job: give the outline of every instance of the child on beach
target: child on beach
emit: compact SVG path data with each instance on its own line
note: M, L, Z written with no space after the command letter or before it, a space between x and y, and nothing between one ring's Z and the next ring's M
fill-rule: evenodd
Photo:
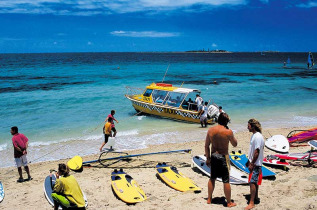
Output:
M104 125L103 129L104 137L104 141L101 146L100 148L100 152L102 152L102 149L104 145L108 142L109 137L111 137L111 128L112 130L111 118L108 118L108 120L106 124Z
M51 194L54 201L54 210L58 210L59 205L61 205L65 208L78 208L85 209L85 202L82 191L79 186L78 183L74 177L75 176L69 175L69 170L68 166L62 163L58 165L58 171L56 174L56 178L57 178L53 189L53 193Z
M119 122L114 118L115 112L115 110L111 110L111 114L108 115L105 121L106 122L107 122L109 118L111 120L110 123L111 121L111 126L112 126L111 130L114 132L113 137L115 137L117 133L114 122L115 120L118 124Z

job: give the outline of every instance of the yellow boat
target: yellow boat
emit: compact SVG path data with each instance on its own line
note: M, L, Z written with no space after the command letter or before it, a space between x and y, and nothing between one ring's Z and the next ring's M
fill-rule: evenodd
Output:
M171 84L161 83L153 83L147 87L141 94L131 93L134 89L130 87L127 87L128 93L124 96L132 102L132 105L137 112L142 112L142 114L146 114L158 116L165 118L182 121L194 123L200 123L200 118L197 105L195 102L196 93L200 95L201 91L197 89L192 89L172 86ZM211 124L215 123L219 114L219 109L216 104L209 101L208 104L208 110L207 123Z

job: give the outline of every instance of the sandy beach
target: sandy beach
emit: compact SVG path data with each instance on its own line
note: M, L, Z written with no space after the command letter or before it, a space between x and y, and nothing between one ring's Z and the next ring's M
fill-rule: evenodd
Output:
M200 155L204 153L204 138L198 141L173 144L154 145L142 150L129 151L129 154L134 154L182 149L193 149L191 154L183 153L179 154L155 155L133 158L128 161L121 161L106 168L97 163L83 169L80 173L71 172L76 178L87 197L89 203L87 209L182 209L203 209L207 208L220 209L224 209L224 200L223 186L221 182L216 182L216 187L213 195L214 203L211 205L206 205L208 177L199 172L196 168L192 168L192 162L191 160L194 155ZM291 166L289 171L273 168L272 170L277 173L275 180L264 179L259 191L260 202L255 209L317 209L317 168L297 166ZM5 197L2 203L0 203L0 209L54 209L49 204L44 195L43 188L43 181L48 174L50 169L56 169L58 163L65 163L69 160L61 160L29 164L33 181L21 183L17 183L18 173L15 167L3 168L0 169L0 176L5 188ZM116 198L111 189L110 173L116 168L122 168L136 180L149 198L144 202L134 205L128 205ZM179 192L169 187L156 177L155 165L159 162L165 162L178 168L178 170L194 181L198 186L202 188L202 192L197 194ZM231 185L232 191L232 198L238 205L232 209L243 209L247 204L247 198L250 194L249 190L249 186ZM234 134L238 140L238 146L235 148L230 147L230 150L240 150L246 154L248 151L250 138L251 134L245 130ZM289 128L267 129L263 128L263 133L265 137L269 137L268 132L272 135L281 134L285 136L294 128ZM289 152L303 152L311 149L307 146L300 147L291 147ZM99 155L83 156L84 161L97 159ZM272 154L276 154L265 147L265 155ZM295 129L307 129L304 126Z

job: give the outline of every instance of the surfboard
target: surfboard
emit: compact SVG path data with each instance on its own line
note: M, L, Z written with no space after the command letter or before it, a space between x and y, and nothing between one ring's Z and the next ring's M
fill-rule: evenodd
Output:
M178 170L176 167L170 166L165 163L158 163L156 166L156 170L158 175L167 185L176 190L183 192L188 191L192 191L196 193L200 193L201 192L201 188L200 188L189 178L180 172Z
M306 159L308 162L309 155L311 152L310 160L314 161L315 163L317 160L317 152L313 152L307 151L309 152L301 153L297 153L281 154L276 154L274 155L280 158L280 159L291 160L301 160L305 161Z
M230 181L229 179L230 184L240 185L247 184L248 184L248 177L244 174L239 171L233 167L230 167ZM210 167L206 165L206 158L204 155L200 155L198 156L194 156L192 160L192 161L197 168L205 174L210 177ZM221 178L217 178L217 181L223 182Z
M116 169L112 172L111 177L111 185L114 192L121 200L127 203L132 204L136 203L141 202L147 199L147 198L144 192L140 187L136 181L129 175L125 173L122 169L118 170Z
M317 150L317 140L312 140L307 143L312 147Z
M282 135L273 135L273 136L269 138L265 141L265 145L268 149L281 153L288 153L289 149L289 142L287 138Z
M248 163L248 159L246 155L239 152L236 152L232 151L229 156L231 161L236 167L242 171L247 173L248 174L250 173L249 169L246 166L247 161ZM265 177L273 176L277 175L275 173L264 166L262 166L262 176Z
M280 159L279 157L273 155L269 155L263 159L263 164L276 166L280 166L284 168L285 170L288 166L289 167L290 164L285 161L284 159Z
M79 156L75 156L67 162L67 165L71 170L76 171L80 170L82 167L83 161L81 157Z
M0 202L2 202L4 198L5 194L4 188L2 183L0 180Z
M313 129L305 130L294 130L290 132L287 136L288 140L290 143L299 142L304 142L310 140L312 140L317 138L317 128L311 128Z
M56 177L55 174L51 174L46 177L44 181L44 193L46 198L50 204L50 205L54 206L54 201L51 195L53 191L54 186L56 181ZM89 206L88 205L88 202L85 194L82 191L85 202L85 207ZM60 205L59 208L61 210L62 208Z

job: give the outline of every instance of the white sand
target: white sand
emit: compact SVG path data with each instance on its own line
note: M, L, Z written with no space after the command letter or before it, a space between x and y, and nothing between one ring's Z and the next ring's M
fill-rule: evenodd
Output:
M206 205L208 177L192 168L191 159L193 155L197 155L204 154L204 140L184 143L178 144L168 144L152 146L146 149L132 151L128 154L133 154L173 150L184 149L192 149L192 154L177 154L155 155L133 158L129 161L122 161L104 169L98 164L94 164L95 167L85 167L82 173L78 173L72 172L78 181L83 191L85 192L89 202L88 209L185 209L201 209L205 208L220 209L224 208L223 203ZM317 209L317 169L309 167L291 166L288 172L278 169L271 169L277 173L275 181L264 179L259 190L259 195L261 202L256 207L256 209ZM52 209L44 196L43 187L44 178L49 174L49 169L56 169L58 163L66 162L69 160L60 160L54 161L31 164L30 169L33 180L29 182L17 183L18 173L15 167L0 169L0 179L3 183L5 188L5 199L0 205L0 209ZM111 189L110 173L116 168L122 168L138 182L148 197L147 201L133 205L128 205L115 197ZM163 161L178 168L181 172L192 179L198 186L202 188L202 192L198 194L178 192L164 184L156 176L155 165L159 162ZM243 186L231 185L232 191L232 198L238 205L232 209L243 209L247 204L246 196L250 194L248 186ZM238 140L238 145L234 150L240 150L246 154L248 151L251 133L245 131L234 134ZM216 187L212 198L219 198L220 201L224 200L223 185L221 182L216 182ZM290 130L295 128L280 128L276 129L263 130L263 134L282 134L286 136ZM291 147L290 152L303 152L311 149L307 147ZM84 161L97 159L98 155L83 157ZM272 154L276 154L265 147L265 155ZM296 128L299 129L308 129L306 128ZM233 150L231 146L229 150Z

